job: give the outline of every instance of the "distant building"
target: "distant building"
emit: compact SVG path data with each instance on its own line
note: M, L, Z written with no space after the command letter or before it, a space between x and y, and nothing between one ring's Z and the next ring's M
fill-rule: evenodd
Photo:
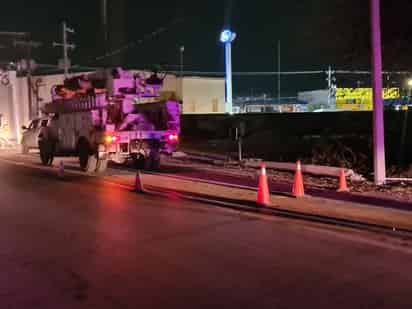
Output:
M329 91L327 90L316 90L312 91L298 92L298 102L307 106L307 110L308 112L312 112L318 110L325 109L329 110L331 109L335 109L335 102L333 98L329 99L328 101Z
M186 77L180 78L172 75L165 79L164 91L176 92L177 98L183 102L183 114L200 114L221 113L225 113L225 82L223 78L193 77Z
M2 116L2 121L7 123L10 128L10 138L15 141L20 140L21 134L21 126L29 123L32 118L36 117L36 111L41 109L44 104L51 101L51 88L55 85L63 83L64 78L63 74L45 75L35 75L32 79L31 104L29 104L29 93L27 79L26 77L17 77L16 72L12 71L7 73L9 77L9 84L0 84L0 113ZM161 93L164 98L172 98L182 101L182 109L184 114L194 114L225 113L225 83L223 78L185 77L179 78L174 75L167 75ZM80 73L74 73L71 75L85 74L88 72L82 72ZM30 110L32 110L32 116L30 116Z
M336 93L336 108L354 111L372 111L373 107L372 88L337 88ZM392 100L400 99L400 88L384 88L383 91L383 99L389 103L391 99Z
M309 112L330 111L372 111L373 109L372 88L337 88L335 95L328 100L329 90L318 90L298 93L298 101L307 105ZM383 91L383 95L385 107L390 107L400 105L401 96L400 95L400 88L385 88Z

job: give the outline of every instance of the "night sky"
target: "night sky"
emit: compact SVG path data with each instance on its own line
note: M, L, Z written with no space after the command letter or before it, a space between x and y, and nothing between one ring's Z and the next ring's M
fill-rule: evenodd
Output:
M0 13L0 31L30 31L34 40L43 41L46 45L34 52L35 59L41 63L56 64L62 52L57 48L52 48L52 42L61 40L60 24L64 19L78 32L70 39L80 47L72 54L72 63L87 66L118 65L140 68L150 68L154 65L160 64L171 70L179 68L179 45L185 45L185 70L208 71L223 71L223 50L218 40L219 33L225 26L229 26L239 35L233 47L233 58L234 71L276 71L276 42L281 39L282 51L282 71L324 69L330 65L338 69L369 69L369 1L365 0L305 0L272 1L268 0L242 1L230 0L189 1L185 0L161 1L109 0L110 24L110 49L115 49L131 42L143 41L127 51L106 59L104 63L95 59L104 53L100 4L99 0L85 0L57 1L47 0L29 1L16 0L3 3ZM397 69L412 70L411 44L412 30L412 0L382 0L383 54L384 68L388 70ZM271 78L251 78L241 77L235 84L235 93L265 92L270 93L274 92L275 79ZM321 88L325 86L324 76L312 77L302 76L285 78L282 82L287 95L299 89ZM0 52L0 61L7 61L24 56L24 51L4 47ZM6 47L10 45L10 40L0 36L0 44ZM150 34L159 30L160 34L155 37Z

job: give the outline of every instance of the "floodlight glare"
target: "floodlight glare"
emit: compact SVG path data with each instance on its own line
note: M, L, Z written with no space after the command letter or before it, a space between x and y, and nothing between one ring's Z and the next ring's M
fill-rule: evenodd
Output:
M220 37L220 41L223 43L232 43L236 36L236 34L229 30L223 30Z

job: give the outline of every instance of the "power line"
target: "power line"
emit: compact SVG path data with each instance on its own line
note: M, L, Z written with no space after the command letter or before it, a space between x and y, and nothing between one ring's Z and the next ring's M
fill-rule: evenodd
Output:
M233 72L233 75L240 76L272 76L280 74L283 75L303 75L322 74L326 72L327 71L292 71L290 72ZM205 71L183 71L184 75L197 75L202 76L207 75L220 76L224 76L226 72L219 72L213 71L209 72ZM173 74L177 74L180 72L176 71L164 71L167 73Z
M263 72L259 71L253 72L233 72L233 75L238 76L275 76L279 74L282 75L316 75L328 73L328 70L319 70L315 71L300 71L268 72L270 71ZM224 76L226 72L208 71L185 71L183 72L185 75L214 76ZM369 75L372 73L369 71L360 71L338 70L333 70L334 74L349 75ZM408 71L383 71L382 73L386 75L412 75L412 72ZM166 73L175 74L179 74L179 71L165 71Z
M147 34L142 37L144 38L138 39L140 40L130 42L118 48L97 57L93 58L92 62L98 62L110 57L113 57L130 49L137 47L137 46L142 44L147 41L151 40L157 37L161 34L167 32L171 27L183 22L183 18L180 18L173 20L168 26L164 27L160 27L150 33Z

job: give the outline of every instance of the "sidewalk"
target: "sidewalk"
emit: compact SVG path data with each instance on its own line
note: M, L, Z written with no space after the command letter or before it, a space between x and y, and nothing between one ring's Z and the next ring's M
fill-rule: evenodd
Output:
M310 197L299 199L282 195L272 194L270 198L270 206L277 209L297 212L309 215L315 215L329 217L339 219L356 221L370 224L387 226L399 229L412 230L412 211L407 211L389 208L357 204L357 203L335 201L333 200ZM191 196L200 196L207 197L218 200L242 200L253 206L256 200L257 192L250 189L244 189L231 187L215 184L169 177L160 175L142 174L141 179L145 188L177 192ZM110 176L111 181L115 181L133 187L135 179L133 176ZM173 198L173 193L170 193L170 197Z
M351 192L345 193L336 192L338 185L338 177L320 177L304 174L305 189L307 194L316 197L334 200L344 202L349 202L381 207L412 211L412 185L402 187L394 185L392 186L376 187L372 184L367 182L352 183L348 182ZM238 185L243 185L253 187L257 187L259 170L251 169L238 168L231 166L220 166L197 163L198 164L186 163L184 161L172 160L164 165L166 171L178 175L209 180L226 182ZM289 172L276 171L267 169L268 176L268 180L271 192L291 193L294 174Z

